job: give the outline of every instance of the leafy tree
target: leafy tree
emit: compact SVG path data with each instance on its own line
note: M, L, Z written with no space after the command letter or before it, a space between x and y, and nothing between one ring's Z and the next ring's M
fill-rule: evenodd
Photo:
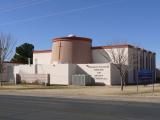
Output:
M33 61L33 55L34 45L27 43L25 43L17 47L16 48L16 52L11 61L14 62L18 62L26 64L28 63L28 58L32 59L31 60L31 64Z

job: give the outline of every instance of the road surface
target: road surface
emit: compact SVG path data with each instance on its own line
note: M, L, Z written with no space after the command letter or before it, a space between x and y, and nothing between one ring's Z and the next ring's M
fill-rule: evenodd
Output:
M0 95L0 120L160 120L160 104L158 103L147 103L133 102L129 102L102 100L103 101L97 100L89 100L58 98L36 97L22 96L18 96Z

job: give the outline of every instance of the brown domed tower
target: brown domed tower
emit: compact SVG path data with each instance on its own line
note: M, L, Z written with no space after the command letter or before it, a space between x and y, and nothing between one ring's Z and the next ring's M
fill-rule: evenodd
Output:
M52 59L51 63L54 64L54 63L71 64L87 64L92 62L92 55L91 51L92 41L90 38L79 37L72 35L67 36L69 37L62 37L53 39L52 54Z

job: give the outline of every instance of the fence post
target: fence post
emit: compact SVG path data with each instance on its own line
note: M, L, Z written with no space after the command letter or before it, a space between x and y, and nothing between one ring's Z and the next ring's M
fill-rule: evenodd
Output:
M49 86L50 84L50 74L47 74L47 77L46 86Z

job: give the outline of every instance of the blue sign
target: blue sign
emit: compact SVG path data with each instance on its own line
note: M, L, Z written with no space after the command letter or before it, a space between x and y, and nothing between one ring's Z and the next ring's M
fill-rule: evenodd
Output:
M138 78L140 79L144 79L142 80L147 79L152 79L153 77L153 72L150 70L142 69L144 70L140 70L138 73Z

